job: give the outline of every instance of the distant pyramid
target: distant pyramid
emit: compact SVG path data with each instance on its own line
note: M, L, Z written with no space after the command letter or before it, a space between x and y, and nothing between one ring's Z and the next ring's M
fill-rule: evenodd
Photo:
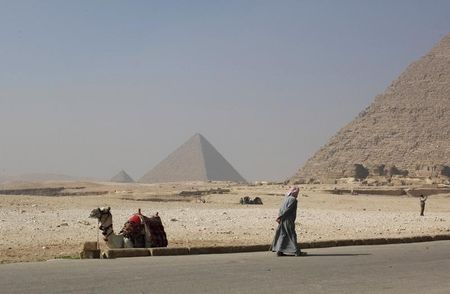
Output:
M135 181L123 170L121 170L117 175L111 178L110 182L125 183L131 183Z
M343 128L325 145L310 158L302 168L291 178L291 182L309 182L313 180L327 182L331 179L346 177L386 176L400 174L416 177L437 176L450 176L450 35L446 35L429 53L410 65L387 89L383 94L377 96L372 104L362 112L353 121Z
M222 181L245 182L245 180L230 164L201 134L196 134L141 178L138 182L146 183L169 182L192 181Z

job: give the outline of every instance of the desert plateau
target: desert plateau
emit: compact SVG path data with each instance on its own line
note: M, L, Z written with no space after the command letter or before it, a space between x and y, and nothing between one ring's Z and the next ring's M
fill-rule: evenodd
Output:
M146 216L158 212L164 224L170 247L270 244L277 224L275 220L279 206L290 185L269 183L241 184L226 182L194 182L155 184L122 184L102 182L43 182L6 184L0 185L0 229L2 236L0 243L0 262L5 263L48 260L58 258L78 258L83 242L100 240L101 246L105 247L95 219L88 218L90 211L95 208L109 206L113 215L114 229L118 233L126 220L140 208ZM431 196L427 200L425 216L419 216L419 201L416 194L421 192L418 186L363 187L359 182L339 185L300 185L298 214L296 223L300 242L360 238L414 236L450 233L450 193L444 188L437 188L440 194L432 194L432 185L419 186ZM263 205L242 205L239 200L245 196L262 198ZM365 195L363 189L368 189ZM385 195L391 193L400 195Z

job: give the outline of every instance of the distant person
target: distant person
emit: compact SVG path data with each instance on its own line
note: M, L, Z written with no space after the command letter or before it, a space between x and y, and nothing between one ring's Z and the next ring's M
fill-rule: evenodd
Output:
M292 187L286 195L280 208L278 216L276 220L278 224L272 245L272 251L277 253L277 256L292 255L299 256L307 254L301 251L298 246L297 239L297 235L295 229L295 223L297 211L297 199L299 192L299 187Z
M428 197L429 196L420 195L420 207L421 209L420 216L424 216L424 213L426 201Z

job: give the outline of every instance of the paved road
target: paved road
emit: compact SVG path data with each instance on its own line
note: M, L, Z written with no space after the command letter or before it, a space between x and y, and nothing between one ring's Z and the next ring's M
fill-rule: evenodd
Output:
M309 256L303 257L276 257L272 252L189 256L146 257L109 260L59 260L43 262L0 265L0 293L246 293L424 293L450 293L450 241L425 243L332 248L308 250Z

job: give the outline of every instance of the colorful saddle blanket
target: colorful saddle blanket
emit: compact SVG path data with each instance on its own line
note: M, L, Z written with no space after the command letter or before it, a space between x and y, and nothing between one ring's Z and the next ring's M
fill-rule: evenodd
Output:
M168 243L166 234L161 219L158 214L151 217L149 217L139 214L134 214L124 225L121 232L124 236L132 240L134 244L134 247L167 247Z

